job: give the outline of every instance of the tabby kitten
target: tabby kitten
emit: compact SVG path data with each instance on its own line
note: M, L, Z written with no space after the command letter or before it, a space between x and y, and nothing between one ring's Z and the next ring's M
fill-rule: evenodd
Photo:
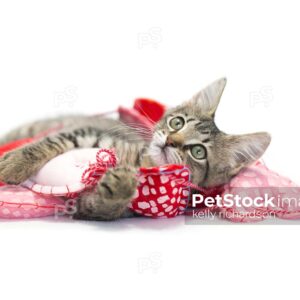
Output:
M194 96L190 100L175 108L168 110L160 122L153 127L153 135L143 129L132 126L128 127L119 121L98 116L89 117L81 116L75 116L39 121L22 127L13 131L3 138L2 143L20 138L31 137L44 130L62 125L63 129L36 142L10 152L0 159L0 180L10 184L19 184L34 174L47 162L58 155L75 148L95 147L106 148L115 148L118 159L118 167L109 170L100 181L94 190L84 192L77 201L77 212L74 217L81 219L110 220L129 215L127 206L134 194L137 184L136 176L137 168L168 164L184 164L189 166L192 174L192 182L203 187L217 186L227 182L243 168L260 158L268 146L271 139L269 133L258 133L243 135L228 135L220 131L215 124L214 116L227 80L221 79L214 82Z

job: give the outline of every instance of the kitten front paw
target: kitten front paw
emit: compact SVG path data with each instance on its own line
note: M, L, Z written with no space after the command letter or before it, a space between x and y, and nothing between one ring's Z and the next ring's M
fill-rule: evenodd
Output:
M107 200L126 201L129 199L133 198L135 191L137 187L137 183L136 170L130 167L116 167L118 168L108 170L104 176L98 184L97 189L100 194Z
M36 171L36 165L34 160L32 157L31 159L24 154L23 149L20 149L9 152L0 158L0 181L4 182L8 184L14 184L16 185L21 183L33 175Z
M108 221L117 219L121 217L127 209L127 205L134 196L137 186L136 170L129 167L119 167L107 171L94 190L83 193L76 203L77 211L73 217L74 219L97 220Z

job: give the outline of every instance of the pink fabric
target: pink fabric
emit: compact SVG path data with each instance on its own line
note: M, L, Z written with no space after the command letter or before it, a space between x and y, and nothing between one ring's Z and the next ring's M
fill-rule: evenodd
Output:
M289 179L269 169L260 162L256 162L256 163L240 172L237 176L232 179L229 184L225 185L223 195L228 194L245 194L245 196L250 196L252 199L258 196L263 196L266 192L271 197L275 198L274 207L270 205L261 208L255 207L231 207L233 208L223 207L219 210L224 213L229 220L235 222L255 222L264 220L269 215L275 217L286 219L300 219L300 201L281 201L284 199L296 199L300 200L300 187L295 183Z
M56 197L50 196L43 196L35 193L25 188L18 186L4 186L0 188L0 218L11 219L33 218L49 216L54 215L59 208L64 206L64 201Z

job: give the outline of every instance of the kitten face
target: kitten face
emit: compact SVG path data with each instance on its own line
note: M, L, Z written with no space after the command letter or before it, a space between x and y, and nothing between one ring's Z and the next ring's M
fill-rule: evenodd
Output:
M215 112L226 83L226 79L221 79L213 83L197 94L190 100L179 106L168 111L162 120L157 124L149 150L150 155L156 165L173 164L181 164L186 165L190 168L192 175L192 182L201 186L215 186L223 184L227 182L243 168L258 159L263 154L270 142L270 136L266 133L260 133L245 135L227 135L220 131L215 124L214 119Z
M179 164L188 165L192 172L192 178L193 182L202 183L207 179L210 162L214 160L215 155L214 150L216 146L216 142L217 136L220 132L216 127L212 119L202 117L202 118L197 115L189 113L187 109L181 108L167 114L160 122L156 128L150 148L151 150L151 156L157 165L171 164Z

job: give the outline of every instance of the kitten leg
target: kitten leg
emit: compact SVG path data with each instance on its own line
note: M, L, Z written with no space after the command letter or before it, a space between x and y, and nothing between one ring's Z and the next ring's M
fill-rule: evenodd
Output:
M75 147L73 142L67 138L63 138L61 134L60 135L45 138L35 143L29 144L23 147L13 151L7 153L2 157L0 159L0 181L10 184L18 184L24 181L34 174L46 163L53 158Z
M137 186L136 170L129 167L117 167L117 168L108 170L98 184L95 190L83 193L77 201L77 212L73 217L74 219L97 220L105 220L107 221L119 218L127 214L128 215L127 206L134 196Z
M64 131L51 136L46 137L37 142L29 144L21 148L7 153L2 157L0 159L0 181L10 184L18 184L24 181L34 174L51 159L72 149L76 148L93 147L96 145L100 135L100 131L94 128L88 126L73 129L68 131ZM84 145L80 145L80 139L86 139L87 141Z

